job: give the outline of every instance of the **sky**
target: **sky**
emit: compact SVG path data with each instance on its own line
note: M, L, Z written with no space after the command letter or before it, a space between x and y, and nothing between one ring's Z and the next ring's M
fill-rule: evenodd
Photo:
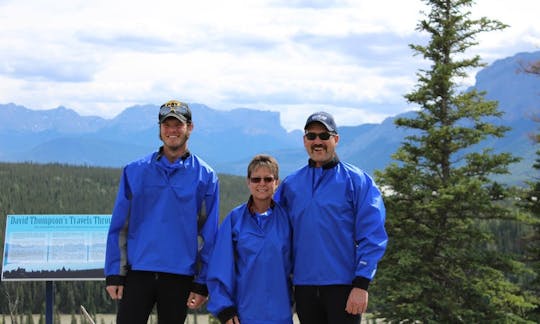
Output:
M428 37L415 29L428 8L422 0L217 0L177 1L101 0L0 0L0 104L14 103L34 110L53 109L62 106L75 110L81 115L113 118L127 107L147 104L160 105L170 99L203 104L218 110L246 108L279 112L282 125L288 130L301 129L308 115L323 109L333 114L339 127L381 122L384 118L414 109L402 96L414 89L417 79L416 73L428 63L413 53L408 44L427 45ZM470 9L472 18L485 17L498 20L510 26L504 30L480 34L477 38L478 44L465 53L470 56L479 55L486 64L522 52L540 51L540 0L478 0ZM463 85L474 84L474 71L469 71L469 77L463 80Z

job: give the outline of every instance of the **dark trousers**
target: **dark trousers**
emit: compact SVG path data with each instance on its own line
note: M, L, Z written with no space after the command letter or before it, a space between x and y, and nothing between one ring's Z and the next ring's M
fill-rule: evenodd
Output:
M296 306L296 310L300 323L305 324L356 324L360 323L361 315L351 315L345 311L347 300L353 286L347 285L329 285L327 286L296 286L294 291Z
M187 311L186 303L192 286L193 278L190 276L186 276L156 272L134 271L129 271L127 275L124 288L123 297L119 302L117 318L117 324L146 324L154 306L156 305L159 324L179 324L185 322Z

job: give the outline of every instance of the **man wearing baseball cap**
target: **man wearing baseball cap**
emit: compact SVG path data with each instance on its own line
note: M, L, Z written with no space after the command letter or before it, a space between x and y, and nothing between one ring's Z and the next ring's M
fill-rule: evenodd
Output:
M194 309L206 302L208 292L206 284L207 262L213 247L219 219L219 184L217 175L211 167L199 157L188 150L188 141L194 126L190 107L185 103L172 99L161 106L158 114L159 136L163 144L158 150L124 167L113 212L107 240L105 265L106 289L111 298L119 301L117 324L145 324L155 304L159 323L184 323L188 307ZM198 239L202 238L202 248Z
M375 274L378 262L384 254L387 243L387 236L384 225L385 219L385 210L381 193L370 176L360 169L339 159L335 151L340 139L335 121L332 115L326 112L317 112L309 116L305 124L303 140L305 148L309 156L308 164L285 178L275 194L274 198L289 214L293 230L293 280L297 314L301 323L318 324L327 324L340 323L345 324L360 323L362 313L366 311L368 300L368 287Z

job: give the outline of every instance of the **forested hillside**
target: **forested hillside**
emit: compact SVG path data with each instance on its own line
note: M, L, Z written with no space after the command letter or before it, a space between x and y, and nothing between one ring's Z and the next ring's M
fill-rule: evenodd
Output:
M121 168L76 167L58 164L38 164L24 163L18 164L0 163L0 238L2 243L1 250L3 256L3 247L6 215L11 214L111 214L121 173ZM115 313L115 305L106 295L103 281L87 282L55 282L56 310L62 313L78 312L79 305L85 305L89 312ZM13 311L23 314L30 312L37 313L44 313L45 289L45 282L1 282L0 287L0 313L7 314ZM230 209L247 199L248 193L244 178L239 176L220 175L220 217L223 218Z
M111 168L79 167L57 164L46 165L26 163L22 164L0 163L0 240L4 243L5 217L9 214L110 214L114 203L121 169ZM90 313L116 313L115 305L106 294L103 281L56 281L55 286L55 311L64 314L79 313L79 305L84 305ZM12 312L20 314L43 314L45 307L45 282L0 282L0 313L5 314ZM521 254L523 250L523 243L521 239L531 228L509 221L487 221L478 225L489 227L494 234L497 249L501 252ZM243 176L220 175L220 215L222 219L233 207L246 200L248 193ZM377 301L381 296L374 295L370 300L372 310L377 307ZM3 243L1 247L3 253Z

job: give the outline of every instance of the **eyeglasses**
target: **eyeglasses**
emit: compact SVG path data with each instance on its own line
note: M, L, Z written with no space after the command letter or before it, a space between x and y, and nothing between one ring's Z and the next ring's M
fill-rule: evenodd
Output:
M270 183L274 181L274 177L250 177L250 182L253 183L260 183L262 179L265 183Z
M330 137L336 135L333 133L327 132L319 133L307 132L309 133L305 133L305 137L309 140L311 141L316 139L318 137L322 140L328 140Z

